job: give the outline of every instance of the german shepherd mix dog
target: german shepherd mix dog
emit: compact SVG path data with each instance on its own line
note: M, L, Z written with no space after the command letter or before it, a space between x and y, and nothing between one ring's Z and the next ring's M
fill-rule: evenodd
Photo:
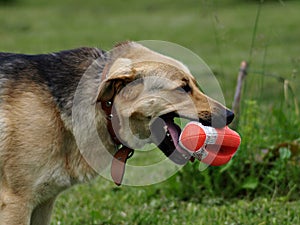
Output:
M181 164L188 160L184 152L176 148L173 143L175 138L174 131L179 132L173 120L179 114L177 109L180 109L180 115L186 118L199 121L208 126L223 127L233 120L234 114L221 104L211 99L199 90L195 80L188 70L181 62L153 51L135 42L126 42L113 47L113 55L107 56L103 50L95 48L82 48L50 54L30 55L7 53L0 53L0 225L45 225L50 223L51 213L55 199L59 193L75 184L85 182L97 176L97 172L88 162L81 152L75 139L72 114L74 96L79 83L84 82L81 86L85 95L81 99L87 99L94 108L97 132L104 145L96 152L102 154L109 152L111 156L121 152L115 147L121 143L126 143L127 148L117 158L122 162L115 170L112 165L112 175L116 183L120 184L122 180L123 167L133 148L141 147L137 140L145 140L150 143L149 136L159 136L154 132L161 133L164 137L160 140L154 138L153 142L168 156L173 156L172 161ZM104 63L93 73L89 73L83 81L81 79L94 61L99 60ZM82 107L80 115L90 114L89 109ZM112 117L117 118L117 128L112 129ZM112 161L99 163L110 165L117 157L112 157ZM193 110L187 102L189 98L193 105ZM196 117L191 115L192 110L196 111ZM173 132L166 136L168 130ZM167 80L171 82L161 82Z

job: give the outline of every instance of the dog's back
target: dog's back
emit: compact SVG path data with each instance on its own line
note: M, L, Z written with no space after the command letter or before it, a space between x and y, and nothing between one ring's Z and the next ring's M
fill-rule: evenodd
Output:
M33 82L49 90L54 97L59 101L65 97L63 91L68 93L75 90L78 82L84 72L93 61L103 55L103 51L95 48L80 48L72 50L49 54L30 55L7 53L0 53L0 74L1 84L5 81L12 82L12 87L21 82Z

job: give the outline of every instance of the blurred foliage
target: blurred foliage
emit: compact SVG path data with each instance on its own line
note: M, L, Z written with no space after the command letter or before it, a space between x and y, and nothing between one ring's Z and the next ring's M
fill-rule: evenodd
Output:
M0 5L10 5L15 4L19 1L17 0L0 0Z

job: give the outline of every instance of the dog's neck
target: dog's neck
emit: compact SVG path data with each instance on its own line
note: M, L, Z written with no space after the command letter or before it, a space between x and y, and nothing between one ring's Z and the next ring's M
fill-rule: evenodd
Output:
M107 123L107 129L109 133L111 138L114 143L117 150L115 154L114 155L111 166L111 174L112 178L116 185L121 185L123 178L127 159L131 157L133 154L134 150L122 144L122 141L117 137L119 136L115 133L120 130L119 123L117 115L116 115L112 113L113 103L113 98L107 101L102 101L100 102L102 110L105 112ZM113 116L117 121L117 124L116 122L117 127L114 128L112 124L112 120Z
M92 124L88 120L94 120L95 116L95 102L94 103L95 93L98 93L99 83L103 82L106 78L106 76L111 65L108 63L109 57L104 55L104 51L97 50L97 54L92 53L94 50L89 53L87 59L80 61L84 61L81 65L79 71L83 72L82 77L76 76L76 85L72 86L71 90L66 90L70 94L66 97L54 96L56 103L61 109L61 117L65 125L66 129L73 133L76 132L80 135L85 135L89 137L93 134L88 133ZM100 111L96 113L99 117L98 120L103 122L97 125L98 133L103 144L111 154L114 154L111 167L111 174L114 181L117 185L121 184L124 172L126 161L133 153L134 150L122 145L122 141L118 137L119 127L113 128L111 118L113 116L117 119L117 115L112 114L112 110L114 97L108 100L100 102L100 107L96 107L96 111L100 109ZM108 140L107 136L111 136L110 140ZM117 53L114 57L118 57ZM106 120L106 124L102 123ZM80 132L84 130L84 134ZM76 74L75 72L70 74ZM119 124L117 121L117 127Z

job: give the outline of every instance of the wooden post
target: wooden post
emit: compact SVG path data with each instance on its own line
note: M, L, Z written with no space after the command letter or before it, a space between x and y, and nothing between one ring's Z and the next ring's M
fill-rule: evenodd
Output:
M240 67L238 75L237 84L234 99L232 106L232 110L235 114L235 118L231 126L234 130L235 129L238 127L239 117L240 105L242 90L243 83L245 78L247 74L248 63L246 61L242 61Z

